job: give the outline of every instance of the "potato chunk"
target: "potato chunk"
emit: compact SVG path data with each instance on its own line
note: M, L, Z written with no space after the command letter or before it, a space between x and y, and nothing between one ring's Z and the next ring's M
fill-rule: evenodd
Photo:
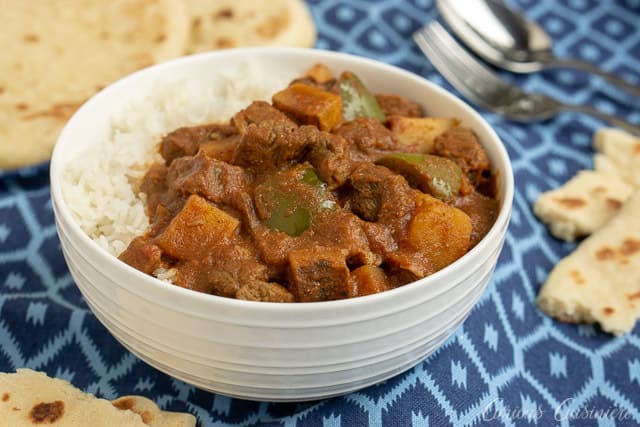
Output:
M157 238L155 243L167 254L175 258L183 260L200 258L211 252L211 248L222 240L231 238L239 225L239 221L225 212L217 208L198 195L191 195L183 208L172 220L164 231Z
M450 118L422 117L421 118L397 116L391 116L388 121L392 132L401 145L407 147L408 151L413 151L423 153L431 153L434 149L434 141L436 137L459 124L458 119Z
M328 82L333 79L333 75L330 69L326 65L321 63L318 63L313 66L307 71L306 75L311 78L316 82L322 84Z
M472 226L469 216L462 211L426 194L419 194L417 198L416 210L408 226L408 241L412 247L419 251L432 262L433 266L438 270L443 268L455 261L469 250Z
M300 83L294 83L285 89L273 95L272 100L274 106L298 122L303 124L316 125L320 130L329 131L342 122L342 101L339 95L324 91L318 88Z
M372 265L364 265L359 267L351 272L351 278L352 284L351 288L355 291L355 295L350 296L362 296L381 292L392 288L390 281L382 268Z

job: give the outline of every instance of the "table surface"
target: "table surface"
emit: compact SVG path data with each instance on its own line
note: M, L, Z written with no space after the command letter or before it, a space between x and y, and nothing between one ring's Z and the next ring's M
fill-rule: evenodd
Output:
M341 397L305 403L276 403L244 401L202 391L151 368L122 347L91 314L68 272L57 238L49 196L48 169L46 165L0 176L0 372L28 366L71 381L78 387L107 399L126 394L145 394L166 409L192 412L203 426L335 426L548 425L604 426L640 424L640 326L625 336L614 338L595 327L561 324L545 316L535 307L534 298L553 265L576 247L553 239L532 214L531 205L541 191L560 185L580 169L592 167L592 134L605 123L578 113L562 113L551 121L526 125L513 123L480 109L506 144L514 166L516 189L512 221L493 280L465 323L438 351L412 369L378 385ZM438 15L433 0L383 0L355 1L313 0L308 2L320 34L315 47L346 52L377 59L409 70L453 91L411 41L412 31ZM551 33L557 55L579 57L640 83L640 1L563 0L555 1L520 0L511 2ZM640 124L640 109L638 103L596 77L565 70L526 76L503 75L526 89L540 91L569 102L590 104Z

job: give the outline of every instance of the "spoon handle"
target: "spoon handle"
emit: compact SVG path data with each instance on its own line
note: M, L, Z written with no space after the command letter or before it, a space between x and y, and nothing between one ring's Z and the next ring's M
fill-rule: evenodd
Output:
M608 114L588 105L572 104L562 104L561 107L567 110L579 112L587 114L598 118L633 135L640 136L640 126L634 125L626 121L612 115Z
M603 71L595 65L584 61L568 58L561 58L553 57L546 60L546 65L550 67L567 68L573 68L597 75L611 83L623 89L636 97L640 98L640 85L631 83L611 73Z

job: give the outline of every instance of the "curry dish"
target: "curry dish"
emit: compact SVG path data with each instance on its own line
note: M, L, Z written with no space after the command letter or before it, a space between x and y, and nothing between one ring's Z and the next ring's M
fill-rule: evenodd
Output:
M151 166L139 186L145 196L150 225L145 234L135 237L119 259L147 274L169 276L175 285L206 293L247 300L278 302L307 302L333 300L373 294L398 287L434 273L460 258L488 232L498 215L494 175L487 155L472 131L460 125L456 119L426 117L420 105L397 94L372 94L354 73L344 72L337 76L320 63L272 97L272 102L256 101L226 122L177 129L163 137L159 148L164 161Z

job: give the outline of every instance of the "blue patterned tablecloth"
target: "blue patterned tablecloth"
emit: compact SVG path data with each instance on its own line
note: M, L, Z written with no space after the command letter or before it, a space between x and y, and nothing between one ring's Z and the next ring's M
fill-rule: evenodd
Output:
M505 426L623 426L640 424L640 329L617 339L594 327L562 324L547 318L536 309L534 298L553 265L575 247L553 239L532 214L530 206L540 192L562 184L579 169L592 167L592 133L605 124L588 116L566 112L549 122L527 125L515 124L481 110L506 144L515 168L516 188L513 217L493 281L465 323L441 349L414 368L383 383L343 397L298 404L243 401L205 392L165 375L142 362L117 343L89 311L67 270L56 235L49 195L47 166L0 176L0 372L27 366L71 381L80 388L108 399L125 394L145 394L167 409L195 413L202 426L439 426L444 425ZM318 48L344 51L395 64L451 89L410 40L413 31L438 15L433 0L379 1L312 0L308 2L319 31ZM546 28L554 38L556 54L585 59L640 83L640 1L565 0L561 1L516 0L510 3ZM640 124L640 100L632 99L595 77L565 70L526 76L503 75L523 87L553 95L568 102L587 103Z

